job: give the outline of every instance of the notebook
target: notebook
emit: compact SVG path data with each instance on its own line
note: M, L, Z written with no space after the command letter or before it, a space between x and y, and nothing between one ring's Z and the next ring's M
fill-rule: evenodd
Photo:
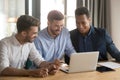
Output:
M71 54L70 59L70 63L68 67L66 64L61 65L60 70L61 70L68 73L81 72L92 71L96 70L98 60L99 52L100 51L96 51L92 52L87 52L75 53Z

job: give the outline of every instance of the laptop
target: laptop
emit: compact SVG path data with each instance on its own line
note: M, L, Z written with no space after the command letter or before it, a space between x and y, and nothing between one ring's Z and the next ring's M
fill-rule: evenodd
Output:
M99 52L100 51L93 51L95 52L91 51L93 52L87 52L75 53L71 54L70 59L70 63L68 67L67 64L65 64L61 65L60 70L61 70L67 73L81 72L92 71L96 70L98 60Z

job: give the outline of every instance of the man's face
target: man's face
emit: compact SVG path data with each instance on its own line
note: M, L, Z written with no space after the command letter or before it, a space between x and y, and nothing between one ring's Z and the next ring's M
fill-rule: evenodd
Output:
M82 35L85 35L89 32L90 28L90 18L89 18L85 15L79 15L81 16L76 16L76 24L77 28Z
M63 20L55 20L51 22L48 22L48 30L52 35L53 36L58 36L62 30L63 26Z
M27 32L26 30L26 35L24 39L25 42L33 42L36 37L37 37L38 33L38 26L32 26Z

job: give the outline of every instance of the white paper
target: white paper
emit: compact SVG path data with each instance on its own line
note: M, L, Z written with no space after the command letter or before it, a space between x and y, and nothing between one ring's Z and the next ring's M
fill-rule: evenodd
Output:
M115 62L99 62L98 65L105 66L113 69L118 68L120 68L120 64Z

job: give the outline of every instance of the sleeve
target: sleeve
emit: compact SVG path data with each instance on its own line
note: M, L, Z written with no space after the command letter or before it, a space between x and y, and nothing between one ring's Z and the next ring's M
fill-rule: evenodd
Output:
M112 40L112 39L108 33L107 32L105 33L106 43L107 50L110 54L110 55L118 61L120 62L120 52L115 45Z
M41 62L46 61L42 58L41 53L40 55L36 48L34 44L35 43L32 43L30 52L29 59L34 62L37 66L39 66Z
M0 73L7 67L9 67L9 59L7 54L8 52L7 45L4 45L6 44L2 41L0 41Z
M71 54L76 52L73 46L70 38L70 34L69 31L65 31L67 32L66 39L67 39L66 42L66 47L65 52L67 56L70 56Z

